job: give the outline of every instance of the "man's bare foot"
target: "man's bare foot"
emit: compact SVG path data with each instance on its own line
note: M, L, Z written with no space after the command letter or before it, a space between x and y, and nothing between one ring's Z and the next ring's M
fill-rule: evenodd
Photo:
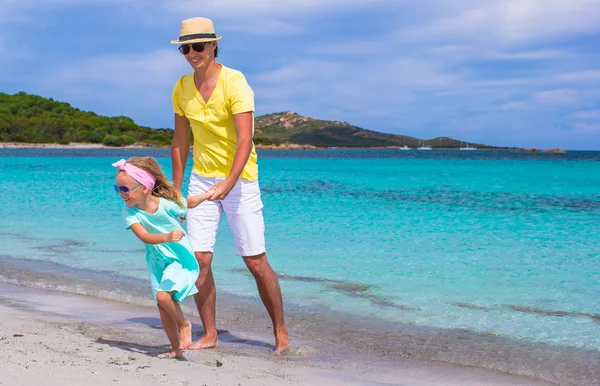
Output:
M214 348L218 348L218 340L216 337L213 339L209 339L208 337L204 336L196 342L191 344L189 347L189 350L198 350Z
M183 349L189 349L192 344L192 325L190 321L186 320L184 325L183 327L179 327L180 343L180 348Z
M281 331L276 334L276 352L275 350L276 355L280 355L281 354L289 347L291 347L291 342L288 336L287 328L284 327Z
M165 353L157 355L158 360L159 359L174 359L183 358L183 350L179 349L171 349L169 353Z

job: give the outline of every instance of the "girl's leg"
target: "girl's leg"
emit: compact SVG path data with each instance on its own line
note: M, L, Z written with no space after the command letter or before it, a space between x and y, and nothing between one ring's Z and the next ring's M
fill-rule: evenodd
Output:
M159 291L157 294L157 299L161 313L161 318L163 321L163 325L174 350L188 349L192 342L191 336L192 330L192 323L185 319L185 318L179 304L172 298L172 294L169 292ZM163 310L166 314L171 319L167 321L170 330L175 332L176 339L172 340L166 325L164 323ZM179 332L179 336L177 339L177 330Z
M177 324L170 314L166 310L164 307L159 304L158 307L163 327L171 344L171 351L167 354L161 354L157 357L162 358L177 358L182 357L183 354L181 349L178 347L180 346L178 333L177 328Z

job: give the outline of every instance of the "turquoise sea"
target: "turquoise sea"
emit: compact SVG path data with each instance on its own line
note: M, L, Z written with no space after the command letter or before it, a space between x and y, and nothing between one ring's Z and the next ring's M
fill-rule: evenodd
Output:
M505 151L420 151L331 149L319 151L259 151L260 183L263 195L268 257L281 279L286 308L344 315L353 318L437 329L454 329L503 337L521 342L596 351L600 348L600 152L568 152L564 154L534 154ZM151 302L142 244L125 227L120 215L123 204L112 188L115 172L110 163L134 155L154 155L170 175L169 150L88 150L0 149L0 281L132 302ZM219 293L258 299L256 288L235 251L224 217L216 248L214 269Z

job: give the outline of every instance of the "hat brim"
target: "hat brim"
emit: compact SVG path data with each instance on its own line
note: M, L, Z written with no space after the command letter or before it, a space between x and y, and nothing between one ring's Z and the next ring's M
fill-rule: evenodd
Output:
M217 41L219 40L223 37L219 35L216 35L216 38L202 38L186 40L182 41L178 40L171 40L171 42L169 43L176 45L189 44L206 42Z

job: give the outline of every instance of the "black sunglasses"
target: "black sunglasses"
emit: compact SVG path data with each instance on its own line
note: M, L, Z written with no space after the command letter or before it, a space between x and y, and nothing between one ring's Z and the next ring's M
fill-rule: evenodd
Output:
M182 45L179 48L179 50L182 54L187 55L190 51L190 47L194 49L194 51L199 52L203 52L205 47L205 45L209 42L204 42L200 43L197 43Z

